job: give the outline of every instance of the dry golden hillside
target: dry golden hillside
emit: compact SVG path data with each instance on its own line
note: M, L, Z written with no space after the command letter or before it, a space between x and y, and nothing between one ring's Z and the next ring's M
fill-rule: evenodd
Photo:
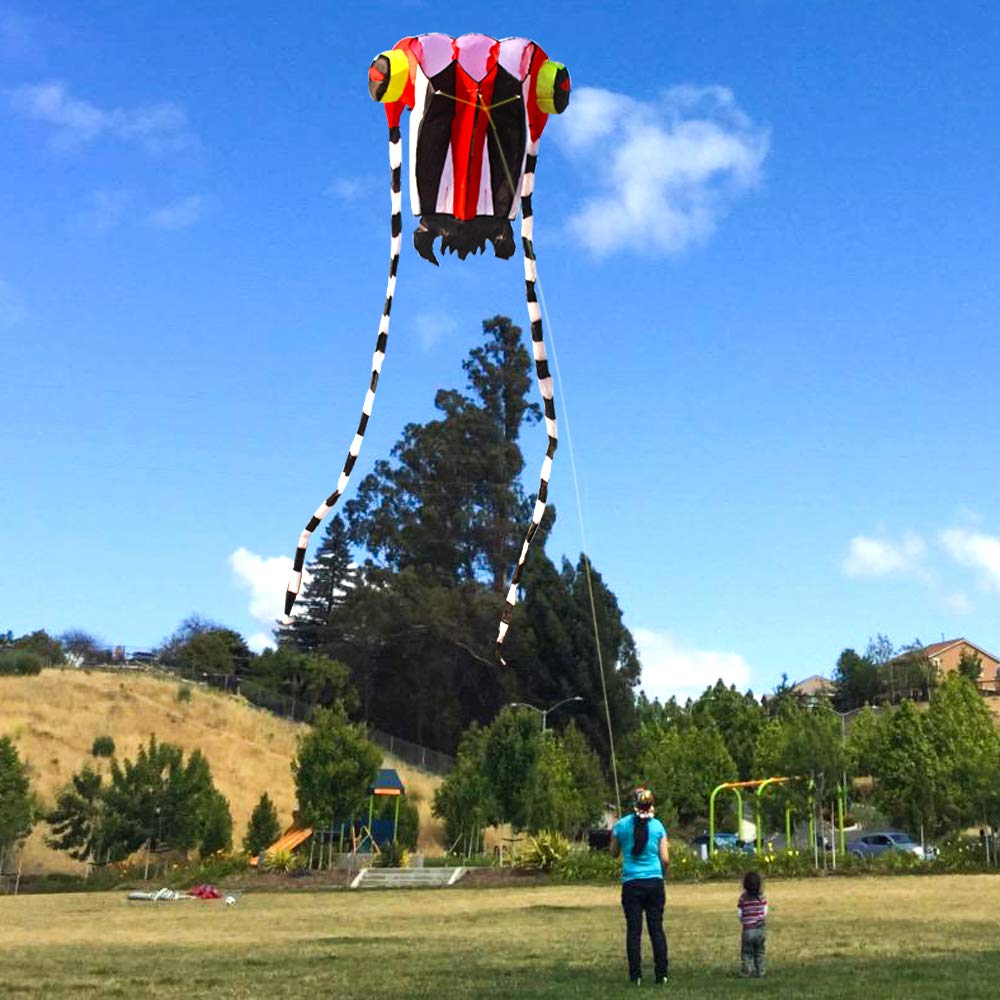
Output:
M250 813L264 790L276 804L283 827L291 822L295 796L290 766L303 725L283 720L253 706L240 698L193 686L190 701L178 700L179 683L173 679L137 673L90 672L72 669L47 669L35 677L0 677L0 736L10 736L29 767L33 789L46 809L52 805L57 792L89 757L94 737L109 734L115 741L117 755L131 758L152 733L189 751L199 747L209 761L216 785L229 801L234 823L234 846L240 845ZM430 802L441 779L400 764L387 755L384 764L398 769L409 794L419 801L422 849L432 854L441 850L441 825L430 814ZM29 839L24 855L25 872L81 871L82 865L44 845L45 825L40 823Z

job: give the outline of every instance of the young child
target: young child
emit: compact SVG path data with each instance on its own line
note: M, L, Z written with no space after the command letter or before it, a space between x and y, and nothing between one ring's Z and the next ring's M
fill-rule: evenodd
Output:
M768 906L762 890L762 881L758 872L750 871L745 874L743 881L744 892L740 895L737 906L737 912L742 925L741 944L741 976L763 977L765 973L766 931L766 918Z

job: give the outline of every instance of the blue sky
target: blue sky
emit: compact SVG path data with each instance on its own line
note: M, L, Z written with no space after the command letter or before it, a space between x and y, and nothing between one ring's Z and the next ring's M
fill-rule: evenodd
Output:
M293 4L0 2L0 629L84 627L115 643L148 648L194 611L258 637L276 608L301 524L335 482L360 409L385 286L389 206L384 114L366 94L369 59L405 35L429 31L531 36L573 73L573 102L543 135L535 200L535 242L575 445L589 548L639 640L648 691L691 693L721 674L755 690L831 668L840 650L882 631L898 643L962 635L992 651L1000 650L1000 410L996 403L1000 358L1000 197L997 192L1000 21L988 5L920 3L466 4L461 18L448 3ZM355 481L391 448L405 422L429 418L436 387L462 385L461 363L486 316L504 312L526 325L520 264L487 257L429 267L408 244L413 223L404 202L404 244L386 366ZM549 555L581 550L568 449L558 452L550 494L560 512ZM540 428L524 439L530 490L545 447Z

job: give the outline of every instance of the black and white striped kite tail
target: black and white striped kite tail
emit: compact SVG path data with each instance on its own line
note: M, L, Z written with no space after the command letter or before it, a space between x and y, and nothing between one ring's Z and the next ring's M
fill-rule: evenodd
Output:
M496 653L501 664L505 665L502 655L502 648L517 599L517 592L530 546L545 512L553 459L558 443L553 381L549 368L543 336L542 318L535 288L537 272L533 243L533 219L532 200L538 145L537 139L528 145L521 195L521 234L524 259L527 308L531 326L532 347L538 384L543 401L548 443L540 475L540 484L531 522L526 534L516 567L513 572L502 615L497 638Z
M286 592L283 624L291 624L291 612L301 587L306 553L310 538L345 490L360 451L373 406L375 393L385 355L401 245L402 222L401 217L401 180L402 150L400 127L389 127L389 154L391 170L391 244L389 272L384 310L380 320L376 346L373 356L370 383L364 399L360 421L334 492L319 506L300 535Z

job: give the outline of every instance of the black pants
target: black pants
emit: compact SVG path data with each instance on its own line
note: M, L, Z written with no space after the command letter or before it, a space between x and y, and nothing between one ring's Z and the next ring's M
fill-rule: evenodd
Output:
M645 918L653 950L655 976L657 981L666 978L668 969L668 948L663 926L663 914L665 903L664 883L661 878L628 880L622 884L622 904L626 921L626 945L630 979L635 980L641 978L641 946L643 914Z

